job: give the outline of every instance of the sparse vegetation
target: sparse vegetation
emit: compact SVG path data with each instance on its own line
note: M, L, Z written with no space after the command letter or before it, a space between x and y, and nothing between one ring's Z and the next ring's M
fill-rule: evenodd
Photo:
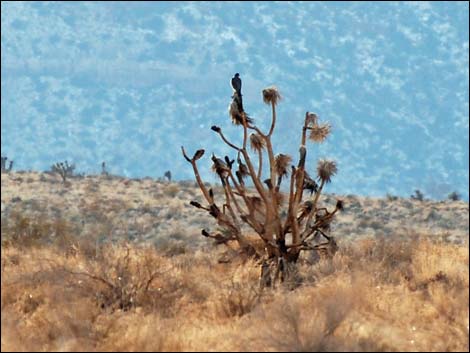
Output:
M51 166L51 171L60 175L64 184L66 184L67 178L72 176L75 169L75 164L73 164L69 165L67 160L64 162L58 162Z
M106 164L103 160L101 167L102 167L101 175L104 176L108 176L109 174L107 170L106 169Z
M20 248L27 248L33 246L46 245L50 245L54 244L62 246L66 245L69 241L71 233L71 225L66 221L62 219L48 219L43 216L33 217L27 216L19 212L13 212L8 219L2 221L1 225L2 237L2 246L9 246L13 245Z
M386 195L386 199L389 201L394 201L398 200L398 196L397 196L387 193Z
M169 181L167 182L171 182L172 178L172 175L170 170L169 170L165 172L164 177L165 178Z
M292 292L281 287L275 291L259 291L258 265L254 261L225 263L218 263L214 253L200 251L171 256L163 255L151 247L123 244L102 244L91 257L79 242L74 253L57 246L17 247L15 243L2 248L1 265L2 351L113 351L136 350L167 351L465 351L468 347L468 305L469 297L468 248L431 240L427 237L395 237L385 240L364 239L344 243L334 258L323 258L313 266L301 261L297 265L304 278L303 284Z
M218 244L238 243L241 253L260 259L263 271L264 285L286 280L292 274L296 273L296 264L302 251L317 251L327 256L332 256L337 250L336 241L330 233L330 225L336 213L343 208L343 200L337 200L335 208L330 211L325 207L320 206L320 196L323 189L337 172L336 162L323 159L318 162L316 172L319 184L306 172L307 136L314 142L321 143L327 138L330 132L330 125L326 123L320 124L317 114L307 112L300 133L299 157L297 166L292 165L292 157L281 153L275 155L272 138L276 125L276 107L281 97L276 87L270 87L263 90L263 101L272 108L271 126L267 133L263 133L243 109L240 90L235 90L229 112L234 124L242 128L243 141L240 146L228 140L219 126L212 126L212 130L218 134L224 143L235 151L237 157L233 159L226 155L223 160L212 154L212 170L219 176L222 186L221 192L217 193L211 188L206 187L200 176L197 163L205 153L204 149L197 150L191 159L182 146L183 156L191 165L207 206L192 200L191 205L207 212L217 220L218 231L203 230L202 235L215 239ZM281 183L286 180L290 184L287 198L281 191ZM258 160L256 167L248 150L248 141ZM263 158L268 159L269 165L267 175L263 175ZM259 242L254 242L249 236L249 232L257 234ZM304 190L310 190L310 197L305 200ZM247 188L248 179L255 186L251 189ZM313 241L321 238L326 241L320 243Z
M11 159L7 168L7 164L8 158L3 156L1 158L1 172L3 173L7 173L12 171L14 161L12 160Z
M214 247L198 234L201 228L209 228L213 219L210 215L198 213L185 200L190 194L195 202L203 202L195 183L162 183L156 180L92 177L74 180L73 193L51 184L45 173L28 172L20 176L14 171L2 180L1 265L2 351L122 351L127 350L168 351L277 351L281 350L386 351L465 350L468 345L468 204L435 202L414 203L404 197L390 203L383 200L351 195L343 198L348 207L334 225L340 247L334 257L321 256L318 252L304 252L298 259L295 272L291 272L283 285L271 290L260 289L260 260L240 257L238 244L233 241L226 246ZM326 205L334 205L336 201L332 195L322 195ZM264 246L257 235L249 234L251 244ZM217 194L223 194L223 186L205 185Z
M419 201L424 201L424 194L418 189L416 189L414 193L410 196L412 200L413 199Z
M459 201L461 199L461 195L457 192L455 191L453 192L448 195L448 199L452 201Z
M164 189L164 194L170 197L175 197L178 192L180 191L180 186L179 188L178 184L168 184L170 185L166 185L166 186Z

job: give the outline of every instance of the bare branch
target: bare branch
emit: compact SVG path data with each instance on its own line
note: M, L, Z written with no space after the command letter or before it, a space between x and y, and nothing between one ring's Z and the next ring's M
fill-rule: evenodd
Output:
M211 129L219 134L219 135L225 143L234 149L238 151L242 150L241 149L229 141L227 140L222 131L220 127L214 126L213 125Z

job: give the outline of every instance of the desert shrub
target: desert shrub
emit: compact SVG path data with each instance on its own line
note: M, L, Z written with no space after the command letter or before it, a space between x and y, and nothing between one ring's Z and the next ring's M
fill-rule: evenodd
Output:
M387 193L386 195L386 199L389 201L394 201L398 200L398 196L397 196Z
M251 284L243 284L232 280L232 281L221 290L219 308L221 315L228 318L244 316L252 311L259 303L261 299L261 291L257 285Z
M165 196L172 197L172 198L176 196L180 190L180 189L178 184L169 184L164 188L163 192Z
M188 252L188 248L187 243L186 243L182 240L177 240L165 238L159 238L155 241L155 245L158 250L159 251L163 254L167 256L174 256L184 254Z
M361 297L363 291L359 286L349 287L336 282L332 285L327 285L318 290L306 289L301 293L297 293L288 299L283 295L262 309L261 316L253 319L260 324L260 328L253 340L269 351L304 352L343 351L369 351L386 350L386 347L381 347L371 339L344 339L339 333L343 327L348 326L348 320L356 310L360 310L364 306Z
M59 218L50 220L47 215L41 214L35 217L19 212L12 212L6 220L2 222L2 245L9 246L25 247L55 244L64 249L71 244L72 228L71 223Z
M157 307L159 298L163 298L161 288L155 288L154 284L164 272L160 266L161 260L151 249L132 249L126 246L112 245L108 244L101 247L97 258L84 258L83 270L79 271L66 265L63 269L64 272L78 279L74 281L75 285L87 293L93 293L95 301L100 308L111 311L118 310L129 310L133 308L145 306Z
M416 189L414 193L410 196L412 200L413 199L419 201L424 201L424 194L418 189Z
M461 199L461 195L455 191L453 192L448 195L448 199L452 201L459 201Z

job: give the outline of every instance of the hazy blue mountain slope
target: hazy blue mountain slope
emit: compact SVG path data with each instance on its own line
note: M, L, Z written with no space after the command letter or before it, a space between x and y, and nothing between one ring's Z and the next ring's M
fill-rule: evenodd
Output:
M98 172L102 160L106 161L111 172L131 176L160 176L169 168L177 179L192 178L191 169L180 155L181 144L191 151L205 146L209 152L230 153L209 127L218 124L235 140L238 136L226 113L231 94L230 79L235 72L241 72L245 108L263 128L269 125L270 110L261 101L261 88L276 83L284 98L279 107L279 122L275 140L276 151L297 155L300 128L305 111L313 111L333 124L333 134L325 144L312 146L309 153L310 169L318 157L331 157L338 161L339 173L328 191L374 195L389 193L408 195L417 187L432 197L441 198L456 189L468 199L469 161L469 6L467 2L348 3L284 3L240 2L236 3L64 2L1 2L1 153L14 159L18 168L48 169L53 162L68 159L76 163L79 171ZM210 182L216 180L209 170L210 160L206 157L203 172Z

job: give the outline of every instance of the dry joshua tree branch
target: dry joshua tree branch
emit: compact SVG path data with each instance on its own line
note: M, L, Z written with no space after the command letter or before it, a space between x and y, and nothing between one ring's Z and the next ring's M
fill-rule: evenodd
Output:
M219 201L222 197L224 202L216 201L212 189L207 189L200 176L197 163L204 156L204 149L199 149L191 159L182 146L182 152L185 159L192 165L196 180L204 196L206 205L192 200L191 205L210 214L216 219L219 230L214 232L207 230L202 231L203 236L214 239L216 243L228 245L233 242L238 243L241 252L260 258L262 278L260 282L264 286L274 285L277 280L286 280L294 270L301 251L316 251L331 257L338 248L333 236L329 235L330 227L338 211L343 209L343 202L338 200L335 209L330 211L325 207L319 207L321 193L337 172L337 164L332 160L320 159L316 167L317 181L306 171L307 141L323 143L332 131L329 123L320 123L317 114L306 112L300 134L299 158L296 166L292 164L292 157L282 153L275 154L271 139L274 134L277 120L276 107L282 97L276 87L270 87L263 90L263 101L271 107L272 114L270 127L267 133L263 133L245 113L241 99L241 81L237 84L231 84L234 89L229 109L229 113L233 123L243 129L241 133L242 141L241 145L228 140L220 126L212 126L211 130L218 134L223 142L237 152L235 158L228 156L221 158L212 153L212 170L220 178L223 193L216 195ZM247 146L249 140L252 153L256 155L257 163L253 162ZM269 163L269 170L263 175L263 159ZM323 236L326 241L320 244L315 244L311 241ZM258 242L252 235L254 231L258 237ZM282 187L286 187L287 195L282 191ZM264 245L259 247L259 240ZM248 135L249 130L255 131Z

